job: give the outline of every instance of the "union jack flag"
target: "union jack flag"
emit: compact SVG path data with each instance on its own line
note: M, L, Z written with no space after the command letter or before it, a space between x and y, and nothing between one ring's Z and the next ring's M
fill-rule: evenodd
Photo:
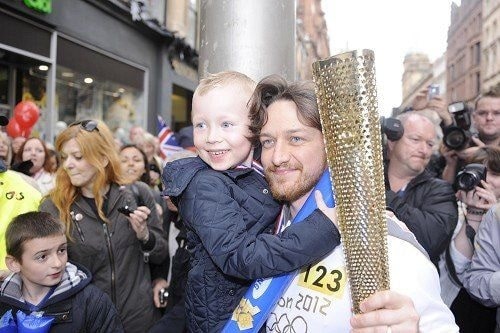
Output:
M158 121L158 136L160 148L160 154L163 159L168 159L169 156L175 152L183 150L179 145L174 135L174 133L166 123L162 117L158 115L157 117Z

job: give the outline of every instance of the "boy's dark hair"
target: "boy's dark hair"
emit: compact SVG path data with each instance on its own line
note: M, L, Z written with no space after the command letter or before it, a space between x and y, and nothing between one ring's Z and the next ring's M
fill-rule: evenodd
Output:
M257 142L262 128L267 122L267 109L272 103L282 100L294 102L297 107L297 114L298 118L303 124L317 129L321 131L322 129L313 82L309 81L289 82L279 75L274 74L264 78L258 83L250 100L250 108L249 115L251 122L250 128Z
M17 216L13 219L7 228L5 236L6 240L6 246L7 254L13 256L17 261L21 262L22 255L24 251L23 246L24 242L37 238L43 238L58 235L65 235L65 226L50 214L46 212L28 212Z

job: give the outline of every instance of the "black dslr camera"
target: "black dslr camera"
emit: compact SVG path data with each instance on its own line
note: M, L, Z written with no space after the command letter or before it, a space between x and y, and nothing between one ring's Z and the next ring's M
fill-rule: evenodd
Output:
M468 147L470 140L471 136L471 132L469 131L471 124L470 110L464 102L457 102L449 105L448 110L452 115L454 124L444 129L443 138L443 143L449 148L453 150L461 150Z
M454 187L458 190L462 190L467 192L473 189L477 186L481 184L481 180L486 180L486 176L487 172L486 166L480 164L472 163L474 164L469 164L464 167L457 175L455 181Z
M386 118L382 116L381 115L380 120L381 132L386 135L387 139L391 141L398 141L402 137L404 133L404 129L399 119L393 118Z

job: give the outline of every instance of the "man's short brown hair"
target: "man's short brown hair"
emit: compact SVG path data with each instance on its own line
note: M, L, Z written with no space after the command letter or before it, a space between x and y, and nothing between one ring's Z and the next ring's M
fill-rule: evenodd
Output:
M250 118L251 122L250 129L257 139L262 128L268 121L267 108L273 103L280 100L291 101L296 104L298 112L298 119L304 124L308 126L313 127L321 131L322 129L315 91L313 81L288 82L279 75L270 75L261 80L257 85L253 94L250 100Z
M475 101L474 102L474 112L476 111L478 103L481 99L487 97L496 98L500 98L500 84L497 84L485 92L476 97Z

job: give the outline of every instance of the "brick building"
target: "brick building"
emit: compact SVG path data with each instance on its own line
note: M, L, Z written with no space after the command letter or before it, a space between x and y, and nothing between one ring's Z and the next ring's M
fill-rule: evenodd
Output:
M447 63L447 84L446 97L449 102L458 101L471 101L481 92L481 46L482 24L482 0L462 0L460 7L452 2L451 9L451 17L450 26L448 32Z

